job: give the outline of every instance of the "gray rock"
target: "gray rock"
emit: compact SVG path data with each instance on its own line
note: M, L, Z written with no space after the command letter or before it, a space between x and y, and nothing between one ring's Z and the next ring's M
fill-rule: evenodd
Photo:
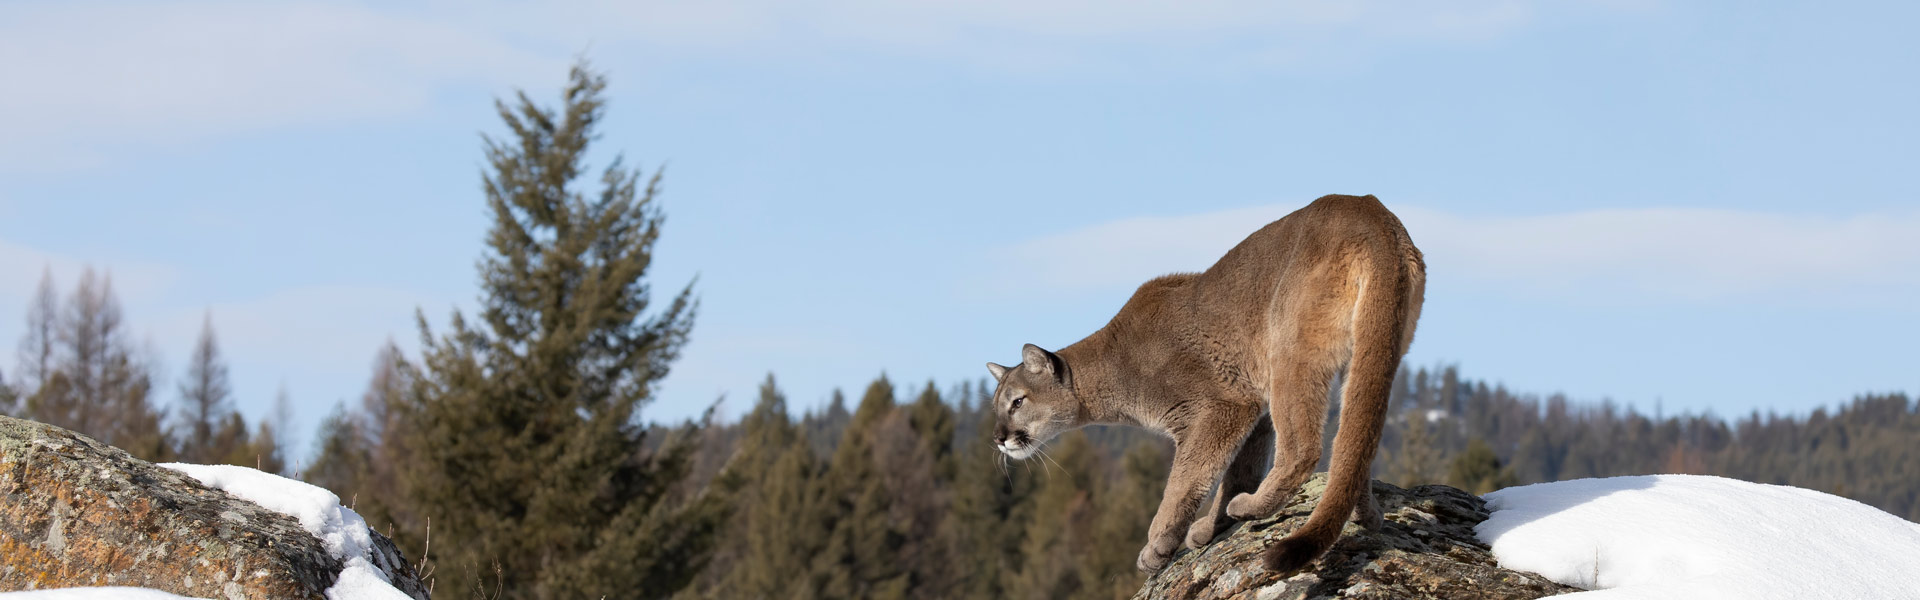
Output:
M1487 547L1476 539L1472 528L1489 516L1484 500L1456 488L1431 484L1406 490L1377 481L1372 486L1386 520L1379 532L1367 532L1350 523L1338 543L1304 572L1284 579L1265 571L1260 555L1270 545L1302 525L1325 488L1324 474L1316 474L1280 514L1267 519L1237 524L1200 551L1183 551L1164 570L1149 578L1135 599L1219 599L1304 600L1325 598L1522 600L1578 591L1535 574L1499 568Z
M121 450L67 430L40 423L0 416L0 591L96 586L137 586L198 598L321 598L338 577L342 564L294 519L206 486L183 474L136 459ZM374 561L404 594L426 600L428 592L390 540L374 531Z

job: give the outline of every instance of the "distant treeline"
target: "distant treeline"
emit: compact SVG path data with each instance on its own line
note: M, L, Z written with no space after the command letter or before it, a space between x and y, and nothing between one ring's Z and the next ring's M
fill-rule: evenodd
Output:
M132 342L109 276L98 275L88 267L63 301L50 272L44 272L28 308L26 331L18 345L19 367L11 381L0 375L0 413L28 418L85 433L146 460L241 465L278 473L287 467L281 440L291 418L285 389L275 397L273 416L250 428L244 416L234 410L226 363L222 359L209 316L174 394L155 389L154 352Z
M987 382L967 382L942 390L931 383L913 387L909 403L884 376L870 384L852 413L837 392L827 407L794 418L771 375L761 388L759 404L740 424L704 427L693 480L718 476L725 467L744 480L730 528L717 547L714 562L685 595L703 597L827 597L1030 598L1130 596L1142 582L1132 566L1164 484L1171 443L1133 427L1091 427L1048 444L1048 457L1007 464L987 442L992 420ZM1710 474L1815 489L1849 497L1914 521L1920 511L1920 405L1899 394L1862 396L1836 410L1789 416L1756 414L1732 422L1699 414L1654 418L1607 402L1585 403L1511 392L1500 386L1461 378L1457 367L1403 369L1396 381L1387 432L1374 467L1376 478L1404 486L1441 482L1481 493L1508 486L1572 478L1664 473Z
M1610 402L1574 402L1561 395L1517 394L1497 384L1462 379L1455 367L1402 371L1395 387L1392 416L1375 474L1397 483L1444 481L1483 492L1492 488L1454 477L1449 470L1478 442L1490 446L1513 485L1591 477L1662 473L1706 474L1813 489L1851 498L1910 520L1920 520L1920 404L1902 393L1862 394L1833 410L1818 408L1805 415L1752 412L1728 420L1711 414L1650 415Z

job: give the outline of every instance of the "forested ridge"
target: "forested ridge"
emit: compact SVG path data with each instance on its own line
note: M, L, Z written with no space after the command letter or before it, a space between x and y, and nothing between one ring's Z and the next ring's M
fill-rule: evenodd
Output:
M375 350L364 397L334 407L307 449L284 449L285 414L251 424L235 409L213 314L172 390L159 388L153 351L131 341L108 276L86 271L64 297L49 273L29 306L18 368L0 382L0 411L74 429L147 459L239 464L293 475L330 488L420 563L442 597L523 598L1033 598L1129 596L1143 581L1133 566L1166 477L1171 443L1142 429L1095 427L1062 435L1031 460L1009 462L987 443L993 416L987 380L897 382L884 374L797 411L770 373L741 419L647 424L644 411L694 328L699 298L692 283L657 294L646 276L665 216L657 197L659 176L614 162L591 176L582 161L605 111L602 77L576 66L558 108L543 107L523 94L498 106L508 135L486 141L485 207L495 217L480 264L481 309L434 330L420 317L421 352L410 357L391 344ZM1920 406L1903 394L1870 394L1804 414L1650 415L1630 406L1511 390L1490 379L1470 379L1454 365L1408 365L1396 379L1374 476L1396 484L1447 483L1478 493L1513 485L1587 477L1656 473L1711 474L1834 492L1914 521L1920 514Z

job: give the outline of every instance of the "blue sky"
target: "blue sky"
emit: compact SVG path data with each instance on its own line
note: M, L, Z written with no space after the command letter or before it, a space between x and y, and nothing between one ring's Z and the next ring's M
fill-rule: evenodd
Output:
M919 2L718 0L698 3L7 2L0 7L0 355L0 370L13 373L25 302L44 267L69 289L83 264L111 270L132 326L157 354L168 399L203 315L210 312L231 363L239 406L261 416L280 384L291 391L303 435L335 401L357 399L382 340L416 348L415 307L440 324L454 307L471 307L484 228L479 132L500 132L490 102L519 88L551 102L573 57L583 54L611 75L611 113L597 160L619 153L649 169L665 164L666 228L653 281L670 289L698 274L703 307L691 344L648 416L690 417L723 392L736 413L771 370L802 409L885 371L903 383L980 377L984 361L1014 362L1021 342L1062 347L1103 324L1139 281L1166 271L1201 269L1248 232L1324 193L1375 193L1401 214L1430 262L1431 285L1411 364L1449 363L1517 389L1693 411L1808 410L1866 391L1920 390L1913 339L1920 339L1920 147L1920 48L1906 31L1920 16L1912 3L1683 3L1658 1L1200 2Z

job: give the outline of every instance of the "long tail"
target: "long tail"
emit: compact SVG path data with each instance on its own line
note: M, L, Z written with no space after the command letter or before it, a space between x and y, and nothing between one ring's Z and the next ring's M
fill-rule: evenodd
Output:
M1267 549L1264 559L1268 571L1284 574L1293 574L1328 550L1337 540L1345 522L1370 485L1370 469L1385 418L1390 387L1411 330L1404 322L1414 286L1423 273L1410 272L1419 266L1402 259L1399 252L1376 250L1367 259L1371 267L1362 284L1353 329L1353 353L1342 393L1342 406L1333 448L1326 491L1305 525Z

